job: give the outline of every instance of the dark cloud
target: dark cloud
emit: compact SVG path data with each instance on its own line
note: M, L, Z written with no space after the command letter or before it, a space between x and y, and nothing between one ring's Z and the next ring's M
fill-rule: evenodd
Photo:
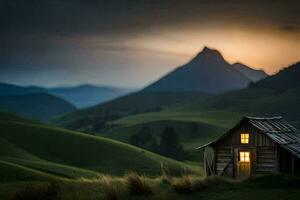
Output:
M109 0L95 1L63 0L56 0L48 1L44 0L38 1L29 1L5 0L1 2L0 17L1 33L16 34L53 35L62 36L88 34L125 34L145 31L163 26L172 27L180 26L189 24L193 25L198 24L231 23L242 24L246 22L248 26L254 26L261 23L265 25L287 23L294 25L299 25L300 14L299 9L300 5L299 1L294 0L286 1L281 0L253 1L248 0L244 1L232 0L225 1L219 0L140 0L119 0L113 1Z
M265 32L275 34L288 33L290 38L299 39L300 29L300 4L299 0L213 0L84 0L0 0L0 68L7 66L12 70L7 69L4 71L13 75L13 69L26 71L29 75L31 70L36 70L38 66L48 68L58 68L64 66L72 68L75 64L65 59L72 59L72 55L80 56L77 51L81 51L81 54L88 54L96 50L121 52L130 51L150 51L157 54L161 53L160 50L147 49L147 47L137 47L122 43L129 38L136 38L146 35L156 36L157 32L164 30L174 31L183 30L201 30L218 27L224 29L238 28L256 32ZM96 44L92 41L94 37L98 38ZM57 61L52 64L52 60Z
M44 52L56 46L63 46L60 44L66 44L61 48L69 48L71 38L77 38L76 44L81 37L88 37L93 36L109 38L112 40L117 40L128 37L136 37L142 34L150 34L158 30L163 29L177 30L180 29L204 29L208 26L211 27L218 26L231 28L235 26L249 30L274 31L274 26L278 30L286 32L293 32L298 38L300 22L300 4L298 0L267 0L263 1L255 0L247 0L243 1L237 0L148 0L103 0L99 1L71 0L1 0L0 5L0 37L1 53L11 55L15 52L23 51ZM62 42L62 40L67 40L67 42Z
M295 33L299 33L300 31L300 25L288 24L282 24L284 25L280 25L279 28L279 29L286 32Z

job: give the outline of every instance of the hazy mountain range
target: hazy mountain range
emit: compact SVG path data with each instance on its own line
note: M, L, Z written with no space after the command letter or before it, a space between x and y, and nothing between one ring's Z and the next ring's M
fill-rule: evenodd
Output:
M89 85L84 85L73 87L67 87L47 88L32 86L26 87L3 83L0 83L0 111L10 112L32 119L42 121L48 121L52 117L74 111L78 108L82 108L95 105L112 99L128 93L134 91L130 89L125 89L110 87L104 87Z
M53 95L60 97L70 102L79 108L82 108L91 106L111 100L118 97L129 93L134 91L136 89L118 88L117 87L99 86L90 85L84 84L86 85L82 85L74 87L63 87L48 89L48 92Z
M16 95L0 96L0 111L14 113L20 116L40 121L48 121L52 117L61 115L70 112L75 111L76 107L67 101L55 96L45 93L32 93L30 94L22 94Z
M189 92L196 91L211 94L216 94L238 89L246 88L248 84L266 77L267 75L264 71L256 70L241 64L237 64L231 65L225 60L219 51L205 47L199 54L186 64L177 68L160 79L147 87L142 91L149 92Z
M134 91L134 89L121 88L104 86L98 86L90 85L86 84L77 86L69 87L64 87L48 88L33 86L26 86L28 87L13 85L15 84L0 83L0 96L13 95L20 95L38 93L47 93L61 98L73 104L78 108L82 108L98 104L112 99L117 97Z
M198 55L185 65L174 70L163 77L154 83L138 92L124 96L102 104L75 112L58 119L54 122L68 128L84 130L92 132L96 132L102 129L107 121L127 116L145 112L155 111L159 111L168 106L174 106L188 103L193 101L202 100L213 94L217 94L233 90L246 88L254 80L258 80L267 76L263 71L255 70L241 64L232 65L225 61L220 52L205 47Z

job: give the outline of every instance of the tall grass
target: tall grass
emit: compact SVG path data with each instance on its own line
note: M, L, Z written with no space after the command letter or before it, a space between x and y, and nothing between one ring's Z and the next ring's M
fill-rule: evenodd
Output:
M149 179L146 177L142 175L140 175L135 172L129 172L126 178L126 182L129 193L132 195L149 196L153 194L153 190L151 186L150 187Z
M201 191L207 188L216 187L221 187L226 186L233 183L233 181L220 177L212 177L204 178L197 176L191 175L187 175L179 178L174 178L172 184L173 189L177 192L180 193L190 194L196 192Z
M107 200L116 200L120 199L118 197L118 192L116 187L114 186L113 179L111 176L102 176L100 179L101 184L103 187L104 195L104 199Z

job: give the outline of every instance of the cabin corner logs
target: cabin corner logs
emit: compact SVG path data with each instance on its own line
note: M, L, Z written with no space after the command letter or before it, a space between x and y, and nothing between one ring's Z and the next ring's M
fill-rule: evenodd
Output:
M253 176L274 173L290 173L292 174L300 172L300 132L295 128L289 124L280 117L263 118L253 117L244 117L236 126L216 140L200 147L196 149L202 149L204 154L204 168L206 172L206 175L215 175L226 176L239 179L243 179Z

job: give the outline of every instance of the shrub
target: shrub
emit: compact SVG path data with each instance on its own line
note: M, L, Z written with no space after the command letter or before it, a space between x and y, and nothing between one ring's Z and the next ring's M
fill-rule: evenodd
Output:
M49 200L58 199L59 189L60 191L58 184L54 182L49 183L51 184L43 185L31 185L33 184L28 185L24 188L16 192L15 196L14 197L15 200Z
M101 182L103 186L104 194L104 199L107 200L118 200L118 194L117 190L112 182L112 178L108 176L104 176L101 178Z
M169 179L169 178L171 175L169 167L167 163L163 162L160 163L160 167L161 177L164 179Z
M135 172L130 172L127 176L126 178L127 182L127 186L130 194L135 195L148 196L153 194L153 191L151 187L147 181L148 181L146 177L145 176L141 176L139 175Z
M196 191L200 185L200 179L193 176L189 176L187 175L180 178L175 179L172 185L173 188L176 192L181 193L192 193Z
M216 187L222 187L225 185L227 185L233 183L224 178L220 177L215 177L201 178L197 176L187 175L180 178L175 179L172 185L174 190L179 193L184 193L188 194L204 190L205 188Z

